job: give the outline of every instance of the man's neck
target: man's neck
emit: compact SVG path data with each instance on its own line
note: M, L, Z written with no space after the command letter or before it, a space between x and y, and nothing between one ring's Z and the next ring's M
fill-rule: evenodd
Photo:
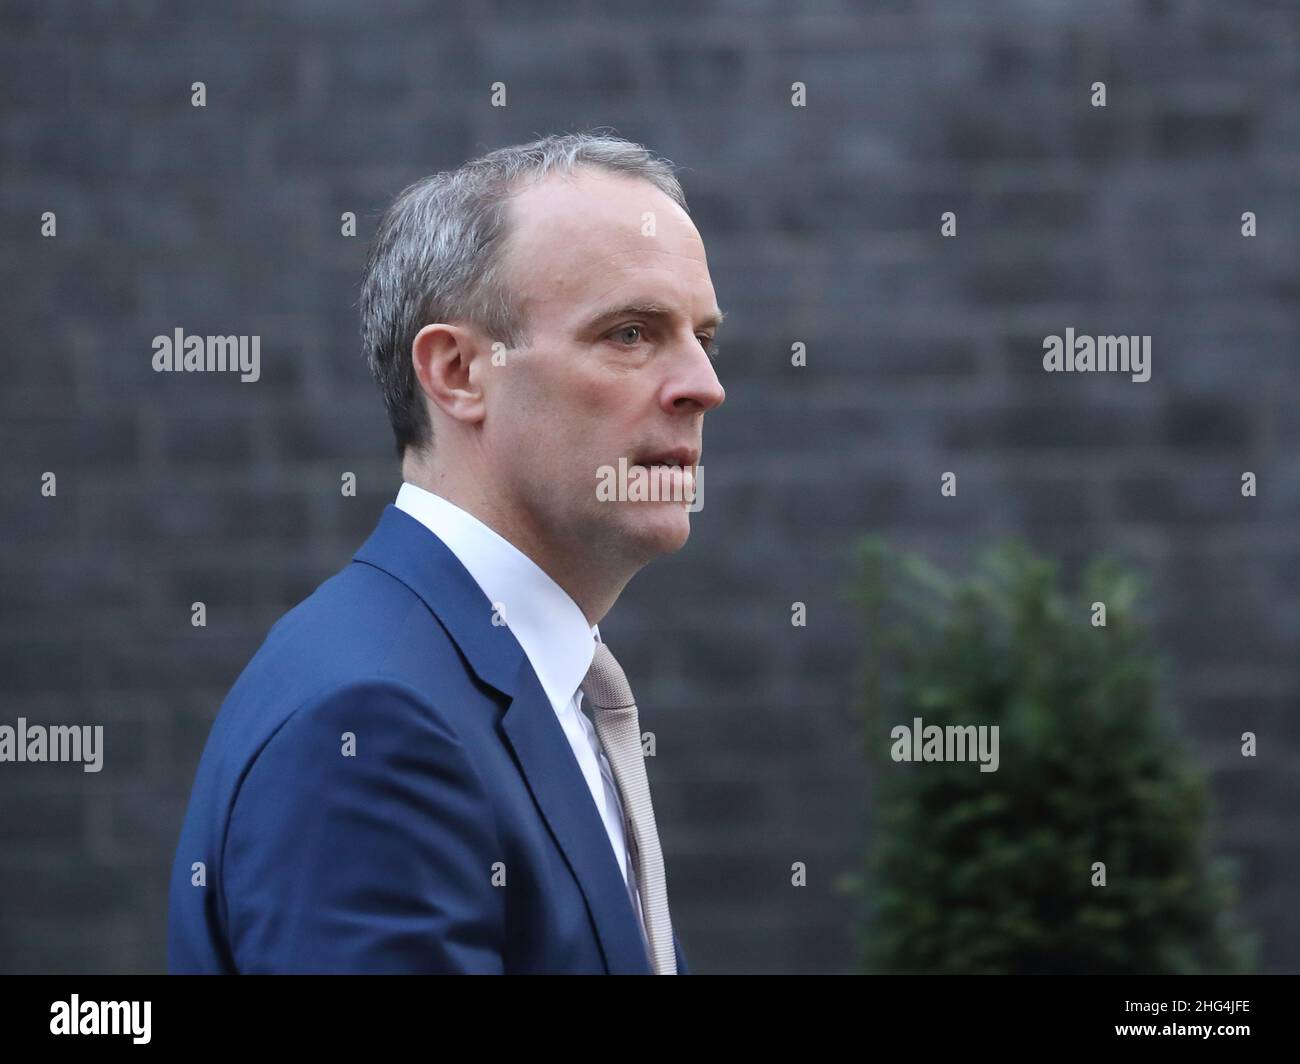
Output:
M492 500L480 492L459 483L451 477L407 456L402 467L403 480L439 496L474 517L516 547L562 588L582 611L590 626L601 622L634 574L629 574L620 580L603 577L604 569L598 565L590 550L582 550L582 544L550 544L538 529L493 505Z

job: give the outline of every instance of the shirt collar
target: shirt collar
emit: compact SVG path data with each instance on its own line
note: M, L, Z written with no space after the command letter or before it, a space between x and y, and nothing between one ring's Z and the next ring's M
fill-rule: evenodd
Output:
M523 649L555 711L559 713L574 696L592 664L595 642L600 640L598 626L588 624L584 614L570 596L534 561L489 526L450 501L410 482L403 482L394 505L419 521L441 540L463 564L495 608L500 609L502 618Z

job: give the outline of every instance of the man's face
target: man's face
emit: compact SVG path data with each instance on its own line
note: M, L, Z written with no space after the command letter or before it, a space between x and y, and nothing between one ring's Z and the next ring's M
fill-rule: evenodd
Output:
M593 563L640 564L683 546L690 532L688 502L673 500L673 482L682 472L644 468L656 460L674 456L683 466L700 462L703 415L726 397L708 354L719 313L702 242L688 215L650 182L586 168L569 177L552 176L518 194L510 207L513 225L506 251L506 279L529 326L531 345L506 352L504 364L489 367L483 447L517 520L549 547L583 552ZM629 480L639 476L658 479L660 501L604 501L596 494L601 467L617 469L625 457Z

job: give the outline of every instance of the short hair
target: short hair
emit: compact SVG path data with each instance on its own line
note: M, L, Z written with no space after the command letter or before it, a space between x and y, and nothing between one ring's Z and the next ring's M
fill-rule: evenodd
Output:
M380 220L365 269L360 295L361 335L366 359L382 390L400 460L409 446L421 450L432 443L432 426L412 367L412 344L420 329L430 322L471 322L512 348L529 343L528 326L507 283L505 266L510 199L528 185L554 172L573 174L576 167L585 166L649 181L690 213L673 164L640 145L616 136L592 131L548 136L529 143L502 148L416 182L401 191Z

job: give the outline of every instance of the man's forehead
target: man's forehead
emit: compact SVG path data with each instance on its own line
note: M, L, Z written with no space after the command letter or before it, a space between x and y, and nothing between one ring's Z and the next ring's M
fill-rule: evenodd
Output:
M658 280L661 291L657 298L664 303L676 302L675 294L710 302L701 311L714 310L702 242L686 214L666 194L647 181L622 176L584 173L549 178L523 191L512 203L511 270L518 294L530 303L557 303L578 310L577 304L606 303L625 287L640 289L638 279ZM653 227L647 227L646 212L653 212Z
M608 254L631 253L653 249L657 244L686 243L699 238L684 211L661 190L648 181L623 175L598 173L588 169L569 174L553 174L530 185L515 196L509 205L516 249L544 253L551 257L568 253L587 253L599 248Z

